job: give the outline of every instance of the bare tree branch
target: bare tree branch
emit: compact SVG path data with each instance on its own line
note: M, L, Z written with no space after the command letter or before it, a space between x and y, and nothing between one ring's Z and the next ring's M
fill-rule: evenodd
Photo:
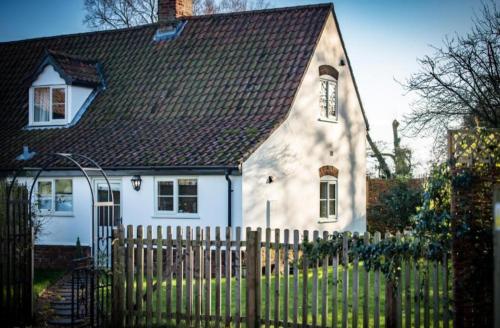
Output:
M157 0L85 0L84 3L86 14L83 22L92 29L114 29L154 23L157 21ZM193 0L193 15L212 14L223 12L229 12L262 9L270 7L271 3L265 0Z
M500 79L498 63L500 62L500 15L495 2L492 0L488 3L484 3L480 15L473 18L473 27L469 33L463 36L456 35L452 38L445 38L444 42L442 47L433 47L435 53L431 56L426 56L419 61L421 67L420 72L412 75L403 85L407 91L412 92L418 95L418 100L412 104L412 112L405 117L405 131L415 135L427 135L442 136L445 129L456 127L477 125L498 128L500 123Z

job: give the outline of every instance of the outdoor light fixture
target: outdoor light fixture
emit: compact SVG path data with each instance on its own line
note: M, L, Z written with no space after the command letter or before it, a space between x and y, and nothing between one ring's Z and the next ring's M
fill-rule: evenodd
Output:
M139 191L141 187L142 178L138 175L134 175L131 180L133 188L135 191Z
M268 176L267 180L266 178L266 183L269 184L273 183L275 179L273 176Z
M341 66L345 66L345 62L344 59L341 59L339 65Z

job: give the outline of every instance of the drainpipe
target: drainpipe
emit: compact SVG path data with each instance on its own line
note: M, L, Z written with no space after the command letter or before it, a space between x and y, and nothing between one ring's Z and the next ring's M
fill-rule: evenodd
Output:
M229 176L231 173L231 169L227 169L225 172L225 178L227 182L228 186L228 196L227 194L228 199L227 204L228 202L228 219L227 217L228 227L232 227L232 196L231 198L232 190L232 182Z

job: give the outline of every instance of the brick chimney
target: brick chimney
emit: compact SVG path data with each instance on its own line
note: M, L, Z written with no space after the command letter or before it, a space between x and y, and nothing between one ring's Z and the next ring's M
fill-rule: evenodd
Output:
M158 20L160 24L171 24L175 22L179 18L183 16L192 16L193 9L192 0L158 0Z

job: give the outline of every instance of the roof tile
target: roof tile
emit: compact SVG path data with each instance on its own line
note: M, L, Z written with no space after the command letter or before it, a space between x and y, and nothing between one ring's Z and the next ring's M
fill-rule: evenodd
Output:
M0 109L1 139L0 168L11 169L19 165L13 159L21 152L23 144L42 152L71 152L89 156L106 168L236 165L247 157L286 117L304 72L331 8L330 4L188 18L188 22L182 34L176 39L159 42L152 41L158 25L153 24L134 28L0 43ZM99 93L77 124L68 128L26 130L29 81L25 78L34 70L48 48L59 58L66 71L79 78L92 80L96 76L83 64L86 57L101 64L106 80L107 88Z

